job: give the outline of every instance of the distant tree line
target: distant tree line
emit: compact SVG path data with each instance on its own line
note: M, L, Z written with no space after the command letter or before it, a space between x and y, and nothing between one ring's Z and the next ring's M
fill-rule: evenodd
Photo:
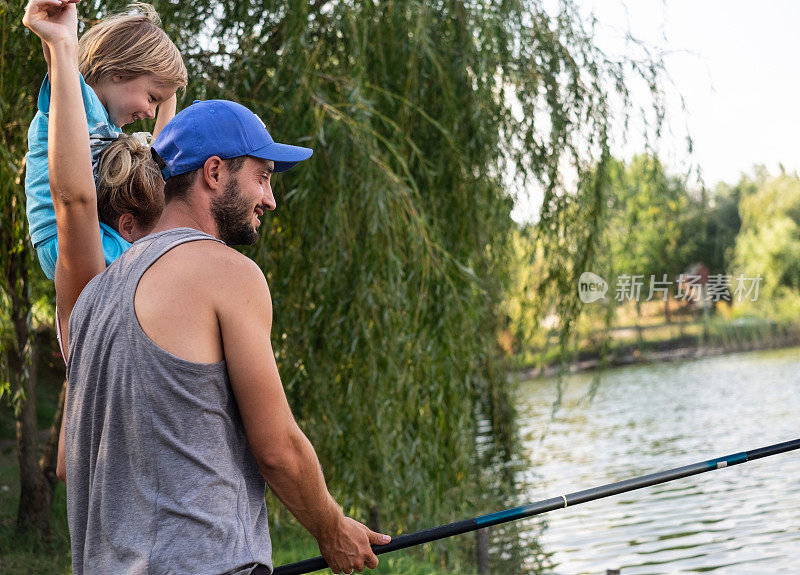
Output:
M677 279L697 264L703 264L710 276L721 276L734 282L737 276L761 276L759 297L760 305L745 305L746 310L764 315L797 301L800 285L800 182L797 175L784 172L772 176L761 166L755 167L751 175L743 175L736 184L720 182L712 190L688 184L685 176L669 174L655 155L639 155L627 162L613 161L603 217L603 234L598 237L604 247L596 261L597 268L611 276L622 274L661 278L666 275L672 282L672 294L676 295Z

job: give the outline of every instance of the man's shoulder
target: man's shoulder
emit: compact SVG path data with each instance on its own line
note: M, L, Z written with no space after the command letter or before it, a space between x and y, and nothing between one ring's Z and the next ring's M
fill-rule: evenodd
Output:
M220 347L224 328L232 326L241 331L242 314L254 314L260 306L269 305L264 296L266 281L260 269L250 259L208 236L195 235L192 239L180 243L162 242L164 248L173 245L148 267L137 284L134 303L139 323L148 337L172 354L187 360L199 363L213 363L224 358ZM138 249L135 243L131 249Z
M192 301L194 308L212 310L221 326L230 322L240 326L243 316L259 316L262 312L268 315L271 311L271 298L265 275L254 261L237 251L219 242L206 240L183 243L167 254L170 258L163 261L162 274L175 274L165 282L157 282L163 286L172 286L167 288L172 300Z
M197 282L199 287L216 291L227 288L242 287L249 285L259 285L266 282L263 272L253 260L221 242L211 239L203 239L184 243L177 246L163 256L164 270L175 275L174 277Z

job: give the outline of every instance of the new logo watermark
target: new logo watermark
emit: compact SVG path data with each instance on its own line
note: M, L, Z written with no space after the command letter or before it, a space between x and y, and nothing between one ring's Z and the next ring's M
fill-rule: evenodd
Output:
M587 271L582 273L579 279L578 290L580 300L584 303L591 303L600 300L606 300L605 296L608 290L608 284L603 278L596 274Z
M674 299L678 301L697 302L709 301L714 302L724 301L729 302L757 301L759 293L759 287L763 278L760 274L750 277L743 274L736 275L714 274L709 275L691 274L679 274L674 281L668 279L668 274L662 274L661 279L654 275L649 276L649 281L645 281L646 275L634 275L622 274L617 277L614 299L619 302L632 301L652 301L656 299L666 301L674 284L675 288ZM595 273L586 271L581 274L578 281L578 296L583 303L591 303L600 300L605 300L609 287L605 279Z

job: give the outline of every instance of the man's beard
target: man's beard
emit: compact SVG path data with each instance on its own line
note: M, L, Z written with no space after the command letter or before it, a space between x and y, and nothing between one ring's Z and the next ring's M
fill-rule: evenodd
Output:
M258 234L251 222L254 213L251 205L244 202L239 193L238 178L234 177L227 182L223 195L213 199L211 203L211 212L217 226L218 238L228 245L254 245L258 239Z

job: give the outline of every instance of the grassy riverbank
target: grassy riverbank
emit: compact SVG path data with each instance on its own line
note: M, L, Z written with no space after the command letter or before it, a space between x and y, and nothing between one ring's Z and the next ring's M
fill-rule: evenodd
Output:
M740 352L788 347L800 345L800 326L791 322L779 322L755 318L739 318L733 319L716 317L705 321L680 318L676 321L666 322L657 318L635 324L618 326L607 331L599 329L585 331L578 336L579 344L564 352L558 349L556 342L550 342L544 350L535 350L520 354L515 358L518 371L529 377L555 375L565 363L571 373L602 368L644 363L675 361Z

